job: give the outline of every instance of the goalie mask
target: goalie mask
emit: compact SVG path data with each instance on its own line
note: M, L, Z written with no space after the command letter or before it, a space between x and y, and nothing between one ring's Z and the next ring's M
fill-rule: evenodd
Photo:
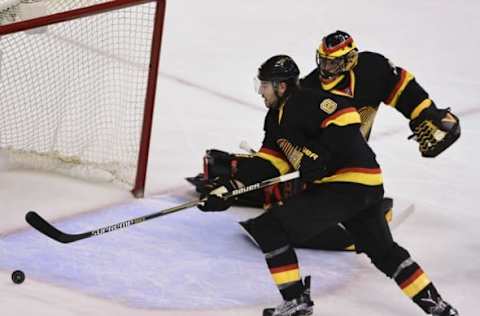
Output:
M316 60L318 68L322 81L331 81L343 73L351 70L358 62L358 50L353 39L348 33L341 31L337 31L324 37L316 53Z

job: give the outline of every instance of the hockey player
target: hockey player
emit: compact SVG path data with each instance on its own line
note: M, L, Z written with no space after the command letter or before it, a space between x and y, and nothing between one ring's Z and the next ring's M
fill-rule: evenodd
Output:
M362 119L361 129L364 136L368 140L377 110L382 102L393 107L409 120L409 124L413 134L410 138L415 139L419 144L419 149L423 157L435 157L452 145L460 137L460 130L459 119L448 109L439 109L409 71L395 65L388 59L380 54L366 51L359 52L355 42L348 33L341 31L336 31L324 37L316 52L316 59L317 67L301 81L301 86L306 88L319 89L352 99Z
M317 68L299 82L302 87L321 90L351 99L361 116L361 132L368 141L378 108L381 102L392 106L410 120L410 127L414 134L410 137L418 140L420 153L425 157L435 157L455 142L460 136L459 119L447 109L438 109L425 90L420 86L411 73L399 67L395 67L390 61L380 54L369 52L358 52L357 46L350 35L339 30L326 36L322 41L317 51ZM240 161L249 156L233 154L212 150L207 152L204 173L194 178L189 178L190 182L194 183L201 194L209 187L208 183L226 171L226 164ZM338 250L353 249L351 237L344 229L342 225L335 225L318 236L294 246L318 249ZM238 204L258 207L267 206L293 195L304 186L297 181L272 187L263 194L256 192L240 198L234 203ZM387 218L391 218L392 199L384 198L383 208ZM259 156L272 160L272 157L260 150Z
M232 154L214 149L207 150L204 159L204 172L187 180L196 186L197 193L206 194L214 187L226 179L241 179L241 183L253 183L265 178L275 177L293 170L289 163L285 163L278 159L274 153L265 145L257 153L247 154ZM297 179L282 183L268 187L263 190L254 191L237 197L229 201L230 204L259 208L267 210L276 204L281 204L286 200L306 189L309 184L300 179ZM293 247L298 248L337 251L355 251L355 246L351 235L340 222L325 229L308 239L294 242ZM389 198L384 198L380 207L389 223L393 217L393 200ZM250 220L239 222L247 234Z
M264 254L268 267L284 301L278 307L265 309L263 315L288 316L312 315L313 303L310 297L310 276L302 282L297 259L292 243L309 238L334 223L341 222L354 237L357 252L367 254L374 265L388 277L393 279L405 294L427 314L442 316L458 315L457 311L441 298L436 288L421 268L411 257L408 251L394 242L380 205L383 197L383 182L380 168L371 149L360 132L360 116L354 107L344 100L319 91L300 89L298 85L298 67L289 56L279 55L270 58L260 66L258 73L259 91L269 109L265 119L265 135L262 148L268 149L269 154L276 157L278 164L288 164L300 171L301 178L311 185L300 193L287 200L281 205L276 205L249 222L248 229L250 234L256 241ZM221 193L252 183L244 183L237 177L223 182L207 194L207 201L198 207L204 211L220 211L229 208L230 202L221 198ZM251 168L259 161L253 160Z

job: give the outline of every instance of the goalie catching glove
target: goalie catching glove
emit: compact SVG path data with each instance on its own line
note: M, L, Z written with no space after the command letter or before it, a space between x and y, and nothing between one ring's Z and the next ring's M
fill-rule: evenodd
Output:
M451 113L449 108L445 109L437 109L433 104L422 111L418 117L410 121L410 127L413 133L408 139L415 139L419 144L419 149L423 157L435 157L454 143L460 136L460 126L458 117Z
M216 212L223 211L227 210L230 206L232 206L235 198L225 199L223 196L224 194L240 188L245 186L241 182L234 180L228 180L221 184L220 184L208 193L201 196L200 200L207 199L204 201L199 203L197 206L201 211L208 212Z

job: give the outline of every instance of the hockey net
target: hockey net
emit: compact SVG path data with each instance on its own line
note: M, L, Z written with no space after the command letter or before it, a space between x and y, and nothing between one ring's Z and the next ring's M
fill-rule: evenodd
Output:
M162 30L165 6L164 1L116 0L107 1L97 0L0 0L0 149L7 154L10 165L54 171L90 180L114 182L129 187L136 196L142 196L144 188Z

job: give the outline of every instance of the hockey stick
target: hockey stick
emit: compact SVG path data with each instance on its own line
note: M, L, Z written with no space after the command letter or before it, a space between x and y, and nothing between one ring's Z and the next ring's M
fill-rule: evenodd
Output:
M242 140L239 145L239 148L245 151L250 154L255 154L256 152L248 143L247 141L243 140Z
M110 232L149 220L155 218L176 212L195 206L199 203L199 199L194 201L190 201L180 205L147 215L131 219L83 233L77 234L69 234L59 230L49 223L37 213L33 211L30 211L26 214L25 219L31 226L43 234L61 243L71 243L83 239L104 234Z
M60 231L35 212L34 211L30 211L26 214L25 219L31 226L43 234L61 243L69 243L88 238L101 235L147 221L148 220L159 217L193 207L203 202L207 199L205 198L187 202L183 204L146 215L131 219L83 233L77 234L71 234ZM241 188L223 194L222 198L226 199L263 188L277 183L284 182L298 178L300 176L298 171L287 174L266 180Z

